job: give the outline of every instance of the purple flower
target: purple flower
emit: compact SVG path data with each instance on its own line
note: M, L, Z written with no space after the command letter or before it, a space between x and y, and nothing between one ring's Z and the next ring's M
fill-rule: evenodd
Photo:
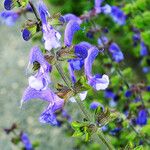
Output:
M70 20L74 20L75 21L79 24L83 23L82 22L82 20L80 18L73 14L69 13L70 14L67 14L63 16L64 20L64 21L68 23Z
M148 124L147 123L147 119L148 115L146 110L144 109L143 109L139 111L138 114L136 121L137 124L141 126Z
M95 0L95 8L102 6L101 5L104 0Z
M124 25L126 21L126 17L124 13L120 8L116 6L112 6L111 9L111 14L110 14L113 19L116 23L120 25Z
M93 76L92 73L92 65L95 59L99 52L99 50L95 47L91 47L88 51L88 56L86 58L84 64L85 62L84 66L85 74L86 75L88 80L88 84L92 86L94 89L99 90L103 90L107 88L109 84L109 80L108 76L104 74L105 75L100 76L102 75L97 74Z
M36 46L32 48L30 53L29 64L29 65L35 63L33 62L38 62L40 65L40 67L38 71L34 76L30 76L29 79L29 86L34 89L39 90L43 90L47 88L49 83L50 83L49 72L51 71L51 67L49 63L46 61L42 53L38 47Z
M80 96L81 101L85 100L85 99L87 95L87 91L84 91L78 94L79 98ZM73 97L72 96L69 100L72 102L76 102L75 98Z
M66 26L64 38L64 44L69 47L71 46L74 34L79 30L80 30L80 26L79 25L76 21L72 20L70 20L67 24Z
M95 6L94 7L97 14L100 13L101 13L101 5L104 0L95 0Z
M22 34L23 39L26 41L28 41L31 37L32 36L31 32L27 29L25 29L27 28L23 29Z
M143 69L142 69L144 73L149 73L150 71L150 67L143 67Z
M45 71L51 71L51 67L45 59L41 51L38 47L39 46L35 46L31 49L29 57L29 65L35 63L33 62L37 62L40 64L41 72L43 69L43 73Z
M100 103L95 101L90 104L90 109L93 110L97 109L98 106L101 106L104 110L104 106Z
M38 9L40 17L42 21L42 24L47 24L47 17L50 17L50 15L46 6L43 2L43 0L40 0L38 4Z
M110 131L110 134L114 136L118 134L119 134L119 132L123 129L120 127L116 127L116 128Z
M2 21L3 22L8 26L13 26L19 18L21 16L17 13L12 11L4 11L0 13L0 17Z
M109 98L114 99L115 95L113 91L110 89L106 89L105 92L105 98Z
M128 98L132 96L132 91L128 90L125 92L125 96Z
M21 140L24 145L25 150L33 150L33 148L29 138L27 134L23 132L22 134L21 132Z
M111 6L107 4L105 6L101 7L101 12L105 14L110 14L111 12Z
M140 43L141 49L140 50L140 54L141 56L145 56L148 55L148 51L147 47L143 41Z
M112 43L109 48L109 50L112 55L114 61L119 62L123 60L124 58L124 56L119 47L116 43Z
M32 99L40 99L48 102L49 103L48 107L44 110L39 119L40 122L42 123L46 123L52 125L57 125L57 121L55 113L56 111L61 109L62 108L64 104L64 100L60 98L53 92L48 88L44 90L37 90L30 87L28 87L25 91L22 98L21 103L22 105L22 103L27 102Z
M138 33L135 33L132 38L133 40L133 45L136 46L137 46L137 45L141 38L140 35L139 31Z
M14 6L14 0L5 0L4 3L4 8L7 10L11 10Z
M42 27L43 31L43 37L45 44L44 42L45 46L45 49L49 51L53 48L57 48L61 46L60 40L61 36L59 32L57 31L51 26L47 24L46 26L44 23Z
M56 48L60 47L60 41L59 41L61 37L60 33L57 31L50 25L49 24L47 20L48 17L50 17L50 15L46 6L43 2L44 1L40 0L40 2L38 6L38 9L42 23L42 27L43 37L46 51L47 50L51 50L52 48Z
M57 125L58 127L59 123L57 119L57 117L55 113L56 111L61 110L64 104L64 100L60 98L55 94L52 92L51 93L51 97L52 99L50 103L47 108L43 111L39 118L39 121L42 123L51 124L49 125L55 126Z
M103 47L108 44L109 41L107 37L105 36L101 36L103 37L98 38L98 46Z
M71 78L73 83L77 82L76 81L76 78L74 72L76 70L81 70L81 68L82 68L84 64L84 60L87 56L88 54L88 50L91 46L92 45L86 42L82 42L74 46L74 52L77 57L78 58L68 60L69 65L68 67L70 75Z
M68 61L68 68L72 82L75 83L76 81L76 79L74 71L77 70L81 70L82 66L83 68L84 62L82 59L71 59L69 60Z
M87 42L80 42L80 43L74 46L74 51L75 55L79 58L85 59L86 58L88 54L88 50L92 45Z

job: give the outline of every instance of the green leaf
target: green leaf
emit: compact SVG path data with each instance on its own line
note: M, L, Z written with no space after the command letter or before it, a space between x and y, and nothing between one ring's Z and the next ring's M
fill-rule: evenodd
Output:
M98 124L98 125L103 126L109 123L110 122L111 122L118 117L119 117L120 114L119 113L114 111L112 112L108 109L110 108L106 108L103 112L101 108L102 107L98 107L95 113L95 119Z
M71 124L72 128L75 129L79 128L83 126L83 124L77 121L73 121Z
M86 77L85 76L81 76L81 78L75 83L75 87L76 93L80 93L80 92L89 90L91 88L87 83Z

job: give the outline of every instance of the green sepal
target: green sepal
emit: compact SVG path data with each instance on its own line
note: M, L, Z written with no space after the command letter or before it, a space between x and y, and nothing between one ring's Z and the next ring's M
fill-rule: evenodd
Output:
M81 76L79 80L76 82L74 86L75 86L75 89L76 93L80 93L80 92L89 90L91 88L87 83L86 77L85 76Z
M76 137L80 137L84 135L85 135L85 141L89 141L92 134L97 131L97 128L94 124L90 124L89 122L82 122L74 121L74 123L73 121L71 125L72 127L75 131L73 135L71 136Z
M111 122L115 119L119 117L119 113L114 111L110 111L110 109L109 108L105 108L104 112L100 106L96 109L95 114L95 119L96 123L100 126L103 126L109 123L110 122Z
M59 13L57 13L52 16L48 18L48 23L53 26L62 25L63 25L63 21L62 23L59 18L61 17L61 14Z
M23 7L27 6L27 5L29 2L29 0L20 0L20 5Z
M63 48L56 52L58 53L56 54L57 56L57 60L62 61L75 58L77 57L75 56L73 46L69 47L65 47Z

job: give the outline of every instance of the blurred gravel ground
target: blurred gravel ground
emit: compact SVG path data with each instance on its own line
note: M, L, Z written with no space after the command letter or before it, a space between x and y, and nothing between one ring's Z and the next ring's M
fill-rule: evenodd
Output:
M54 128L46 125L41 125L38 121L38 117L43 110L46 104L42 102L37 100L33 100L33 101L25 105L25 107L21 110L19 107L21 98L23 91L27 85L27 78L25 74L25 70L28 62L28 57L29 51L31 47L31 42L24 42L21 37L20 30L20 22L15 27L11 28L7 27L4 25L0 24L0 78L1 76L0 85L0 150L18 150L18 148L12 145L10 141L10 137L6 135L3 131L3 127L10 127L12 123L17 122L22 129L29 134L31 141L40 141L40 147L36 150L71 150L72 142L72 138L65 137L62 133L62 130L58 128ZM0 10L2 10L2 4L1 2Z

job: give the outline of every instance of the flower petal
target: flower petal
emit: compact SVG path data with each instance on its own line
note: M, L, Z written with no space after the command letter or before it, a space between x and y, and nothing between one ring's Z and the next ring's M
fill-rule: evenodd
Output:
M77 24L81 24L82 22L82 20L80 18L73 14L70 13L63 16L63 17L66 23L67 21L67 24L70 20L74 20L75 21L79 23Z
M46 6L42 0L40 0L38 4L38 9L40 17L42 21L42 24L47 24L47 17L50 16L50 15Z
M119 62L123 60L124 58L124 56L120 49L120 48L116 43L112 43L109 48L109 50L112 55L113 59L117 62Z
M80 42L80 43L74 46L74 51L75 55L79 58L85 59L87 57L88 53L88 49L93 46L87 42Z
M67 24L65 31L64 40L65 45L69 47L70 46L71 46L73 38L73 37L76 31L77 32L79 29L80 31L80 26L79 25L76 21L72 20L70 20Z
M21 102L21 107L23 103L26 102L27 102L32 99L39 99L50 102L53 101L53 93L50 89L42 90L38 91L40 90L36 90L30 87L28 87L24 92Z
M95 59L99 52L99 50L95 47L91 47L88 51L88 56L86 58L84 64L85 62L84 66L85 74L88 76L92 76L92 72L91 74L92 70L92 65Z
M122 10L118 7L116 6L112 6L111 9L112 7L111 11L112 9L111 14L111 16L115 22L119 24L120 25L124 25L126 22L126 16Z

